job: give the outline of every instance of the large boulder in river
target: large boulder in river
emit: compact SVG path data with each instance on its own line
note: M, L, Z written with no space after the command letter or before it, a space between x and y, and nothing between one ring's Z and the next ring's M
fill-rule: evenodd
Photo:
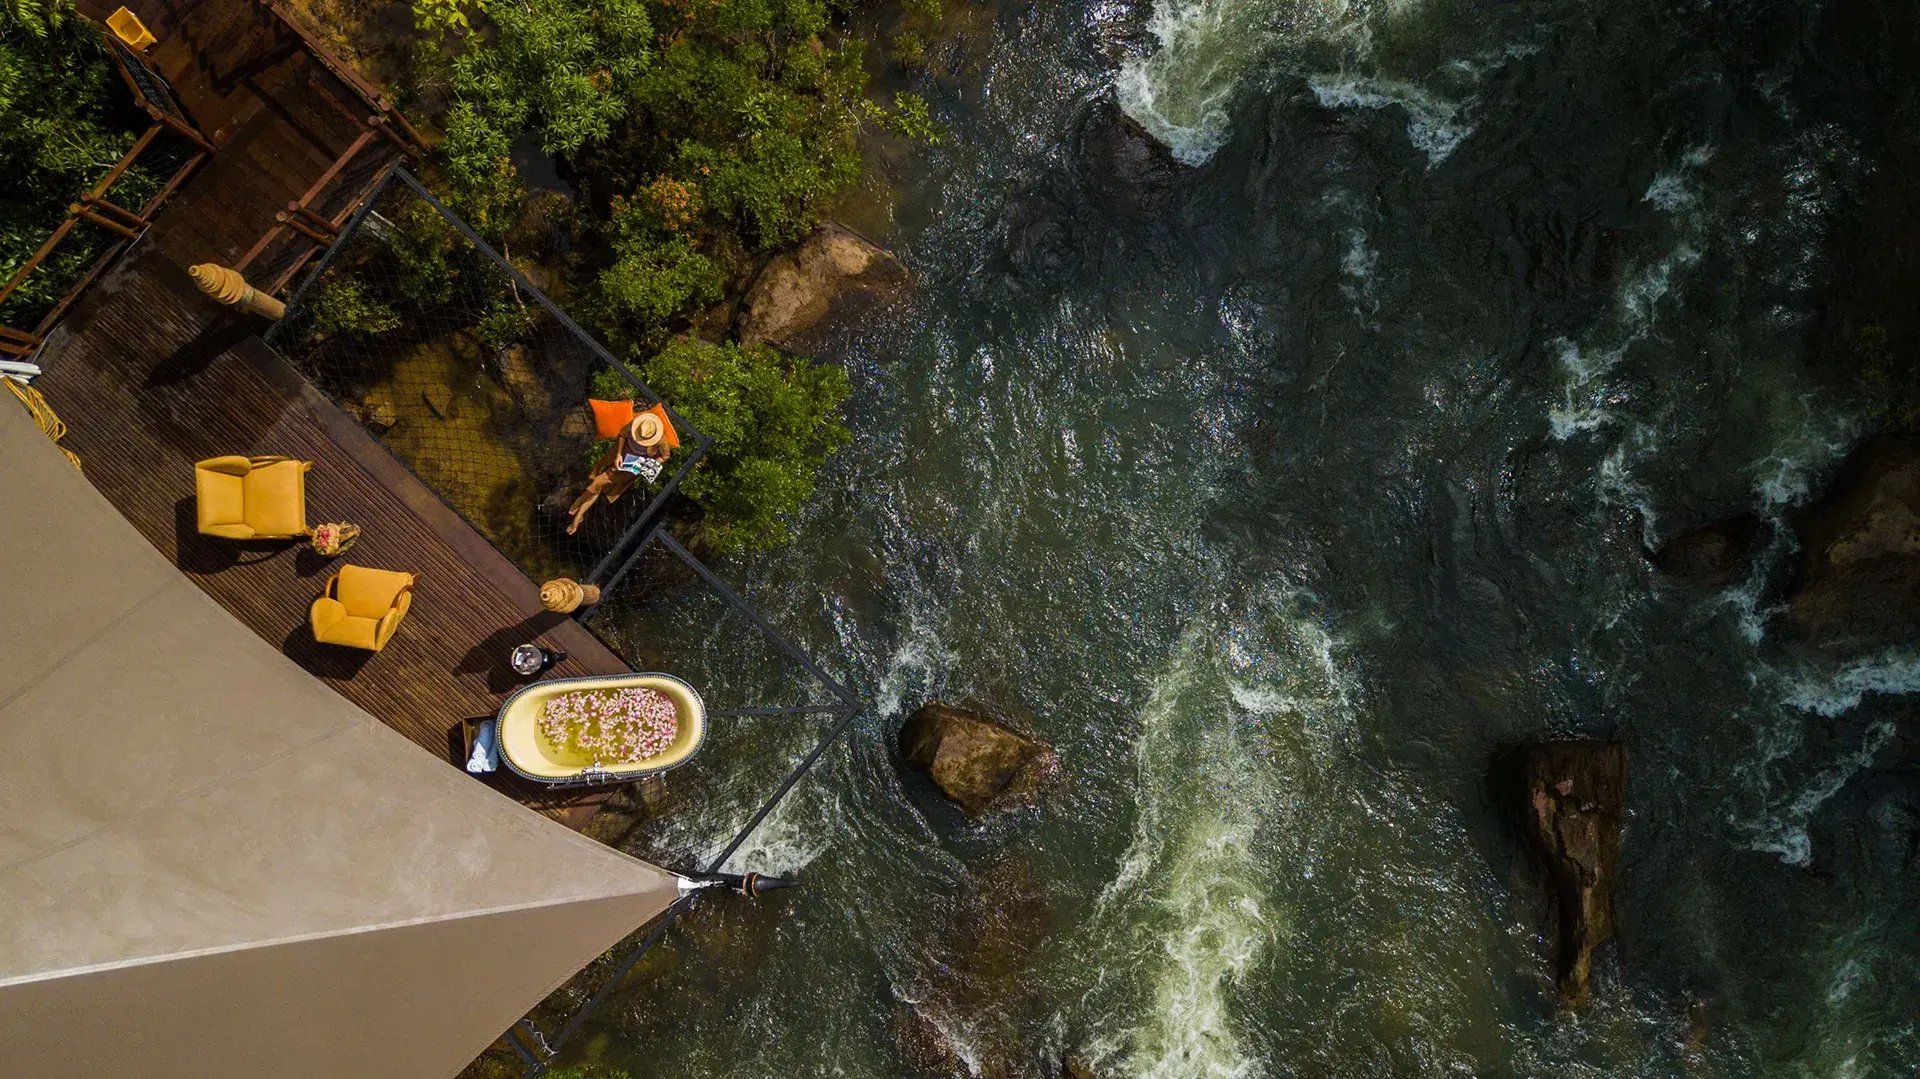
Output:
M1795 583L1788 597L1788 625L1795 635L1819 645L1859 651L1881 648L1912 638L1920 629L1920 440L1898 437L1873 438L1849 456L1821 501L1796 517L1795 524L1802 552Z
M1594 951L1614 935L1613 899L1616 885L1626 761L1624 745L1614 742L1568 741L1531 744L1518 747L1510 756L1508 766L1518 770L1516 787L1524 797L1523 830L1529 846L1545 869L1556 912L1556 977L1563 1007L1576 1010L1586 1005Z
M1010 730L1005 724L976 709L929 703L911 715L900 731L899 744L905 760L927 771L936 785L970 817L978 817L999 808L1030 802L1042 783L1057 770L1057 759L1051 747Z
M763 267L744 298L738 315L737 336L742 345L770 344L795 348L804 334L835 311L844 311L851 301L872 298L896 288L906 280L906 271L890 253L846 228L828 222L794 249L776 256Z
M1724 587L1740 580L1747 574L1754 549L1761 532L1761 522L1751 514L1699 526L1674 536L1649 554L1650 561L1665 574L1702 586Z

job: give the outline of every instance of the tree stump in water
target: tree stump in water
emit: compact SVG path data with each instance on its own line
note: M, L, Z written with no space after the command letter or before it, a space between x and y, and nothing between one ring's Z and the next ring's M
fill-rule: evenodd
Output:
M1581 1010L1588 1001L1593 952L1614 935L1613 903L1616 884L1625 773L1625 748L1618 742L1553 742L1520 746L1513 756L1526 801L1523 828L1529 845L1547 872L1556 908L1556 977L1563 1008Z

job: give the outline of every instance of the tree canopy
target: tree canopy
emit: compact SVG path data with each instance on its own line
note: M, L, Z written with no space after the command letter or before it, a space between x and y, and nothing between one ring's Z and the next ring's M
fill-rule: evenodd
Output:
M726 283L762 252L802 237L817 223L822 206L858 179L862 161L855 139L862 123L878 123L925 134L925 106L911 97L884 108L867 97L862 45L833 32L834 7L822 0L483 0L471 20L447 18L447 0L416 0L419 21L446 31L427 53L448 99L439 154L457 208L486 233L505 234L525 190L511 160L515 142L525 137L556 158L593 206L587 239L603 253L589 283L596 319L610 339L652 346L664 341L674 320L718 299Z

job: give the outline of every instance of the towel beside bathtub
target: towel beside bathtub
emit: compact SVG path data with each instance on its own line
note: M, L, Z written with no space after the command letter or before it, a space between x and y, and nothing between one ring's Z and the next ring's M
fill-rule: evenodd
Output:
M475 734L472 754L466 765L466 770L474 774L488 773L496 770L499 763L499 749L497 737L497 719L488 719L479 725Z

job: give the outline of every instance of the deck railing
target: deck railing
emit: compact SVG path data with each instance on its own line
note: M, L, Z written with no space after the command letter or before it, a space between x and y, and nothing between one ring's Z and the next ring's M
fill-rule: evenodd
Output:
M0 288L0 304L14 296L26 281L81 229L98 229L113 238L82 274L30 328L0 326L0 355L29 356L37 351L49 331L88 287L149 227L158 211L214 149L212 142L190 121L166 82L140 54L103 30L102 35L110 59L131 91L135 103L152 122L95 186L80 194L48 236ZM183 161L168 169L151 195L132 208L115 201L114 192L138 166L149 164L164 136L176 137L191 149Z
M256 0L275 33L290 38L310 63L311 84L354 133L326 170L301 195L276 213L275 223L240 258L234 267L246 275L256 288L271 294L281 293L310 261L335 244L352 213L369 197L387 169L395 161L417 159L426 149L420 135L386 96L333 53L276 0Z

